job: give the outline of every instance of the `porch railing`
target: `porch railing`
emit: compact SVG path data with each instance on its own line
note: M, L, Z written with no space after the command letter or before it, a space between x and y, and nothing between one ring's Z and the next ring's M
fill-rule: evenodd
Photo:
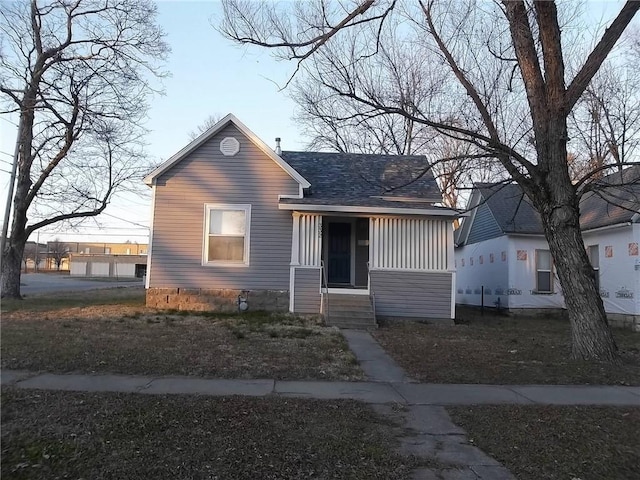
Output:
M373 319L377 324L376 314L376 310L375 293L372 289L371 287L370 270L370 261L366 262L367 269L368 285L370 299L372 306L373 315Z
M322 286L321 290L322 294L321 303L322 313L327 321L329 318L329 302L328 281L327 274L325 266L325 262L321 259L322 282Z

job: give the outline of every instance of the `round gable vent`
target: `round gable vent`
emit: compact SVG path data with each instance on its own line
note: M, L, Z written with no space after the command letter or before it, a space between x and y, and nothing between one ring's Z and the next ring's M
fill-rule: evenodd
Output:
M223 155L228 156L232 156L236 155L239 151L240 147L239 141L235 138L231 137L225 137L220 143L220 150Z

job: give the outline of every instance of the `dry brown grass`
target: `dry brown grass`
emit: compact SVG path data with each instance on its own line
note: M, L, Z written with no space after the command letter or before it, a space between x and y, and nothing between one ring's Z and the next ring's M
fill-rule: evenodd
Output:
M515 318L488 314L483 318L466 315L467 323L450 326L444 326L415 323L394 324L378 330L375 335L379 342L408 373L419 381L434 383L532 384L623 384L640 385L640 334L625 330L614 330L614 335L619 346L623 364L618 366L595 362L587 362L570 360L570 334L568 321L557 318Z
M152 375L190 375L206 377L347 380L363 379L356 360L338 330L321 326L312 319L303 319L287 315L256 312L244 315L223 315L157 311L145 308L140 298L132 297L119 298L124 294L118 290L93 292L83 297L53 299L48 308L45 296L23 300L22 307L2 314L2 368L46 371L62 373L110 373Z
M565 406L473 406L469 407L451 407L447 409L455 422L467 430L469 437L477 446L502 463L520 480L563 480L567 479L594 480L637 480L640 476L640 408Z
M2 478L20 480L63 478L108 479L363 479L405 479L416 460L393 453L395 425L374 413L369 406L353 401L322 401L305 399L221 397L216 398L184 395L162 396L134 394L53 392L7 388L2 392Z

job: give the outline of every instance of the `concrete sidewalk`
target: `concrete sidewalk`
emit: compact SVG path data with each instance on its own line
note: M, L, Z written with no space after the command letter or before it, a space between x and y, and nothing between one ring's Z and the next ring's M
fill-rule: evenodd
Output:
M371 404L397 403L409 406L419 405L531 404L546 405L595 405L640 406L640 387L563 385L483 385L427 384L388 382L337 382L315 381L285 381L266 379L246 380L197 378L193 377L163 377L116 375L57 374L10 370L0 372L0 382L3 386L10 385L20 388L34 389L98 392L129 392L149 394L195 394L215 396L235 395L258 396L277 395L281 396L323 399L352 399Z
M509 470L471 443L463 430L452 422L444 406L482 404L595 405L640 406L640 387L598 386L572 386L528 385L518 386L423 384L396 382L347 382L256 380L210 379L191 377L154 377L148 376L60 374L5 370L0 373L0 384L17 388L90 392L126 392L142 394L191 394L213 396L241 395L258 397L277 396L323 399L354 399L370 404L381 414L394 417L402 424L405 434L399 440L399 453L424 459L427 465L435 464L439 467L420 467L411 474L411 480L515 480ZM397 405L405 406L398 410Z
M0 372L0 384L19 388L95 392L127 392L145 394L192 394L214 396L241 395L259 397L276 396L322 399L352 399L370 404L380 413L397 419L403 426L404 435L399 440L398 452L423 459L427 465L439 466L417 468L411 476L411 480L515 480L508 469L470 443L463 429L453 424L444 406L449 405L506 404L535 405L595 405L640 406L640 387L548 385L469 385L412 383L410 379L369 333L344 329L343 334L369 381L364 382L288 381L265 379L248 380L116 375L57 374L7 370Z

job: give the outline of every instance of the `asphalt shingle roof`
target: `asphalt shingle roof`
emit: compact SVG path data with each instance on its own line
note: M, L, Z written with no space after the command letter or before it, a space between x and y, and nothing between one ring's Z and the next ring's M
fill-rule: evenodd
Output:
M542 224L540 216L530 203L529 199L522 191L519 185L515 184L481 184L478 187L482 196L502 231L506 233L542 233Z
M631 221L633 216L640 211L640 166L634 166L626 169L622 172L611 174L594 185L595 190L583 196L580 204L581 216L580 222L583 230L587 230ZM508 233L542 234L543 230L540 216L531 204L528 198L517 184L481 184L477 187L503 232Z
M591 229L614 224L629 222L636 213L640 212L640 164L610 175L596 185L596 190L584 197L581 203L581 225L583 229Z
M425 156L408 156L310 152L282 152L281 157L307 180L311 183L311 189L305 193L305 199L282 200L283 203L385 207L412 208L425 208L441 202L441 193L431 172L425 170L429 164ZM401 201L402 198L420 199L420 201Z

